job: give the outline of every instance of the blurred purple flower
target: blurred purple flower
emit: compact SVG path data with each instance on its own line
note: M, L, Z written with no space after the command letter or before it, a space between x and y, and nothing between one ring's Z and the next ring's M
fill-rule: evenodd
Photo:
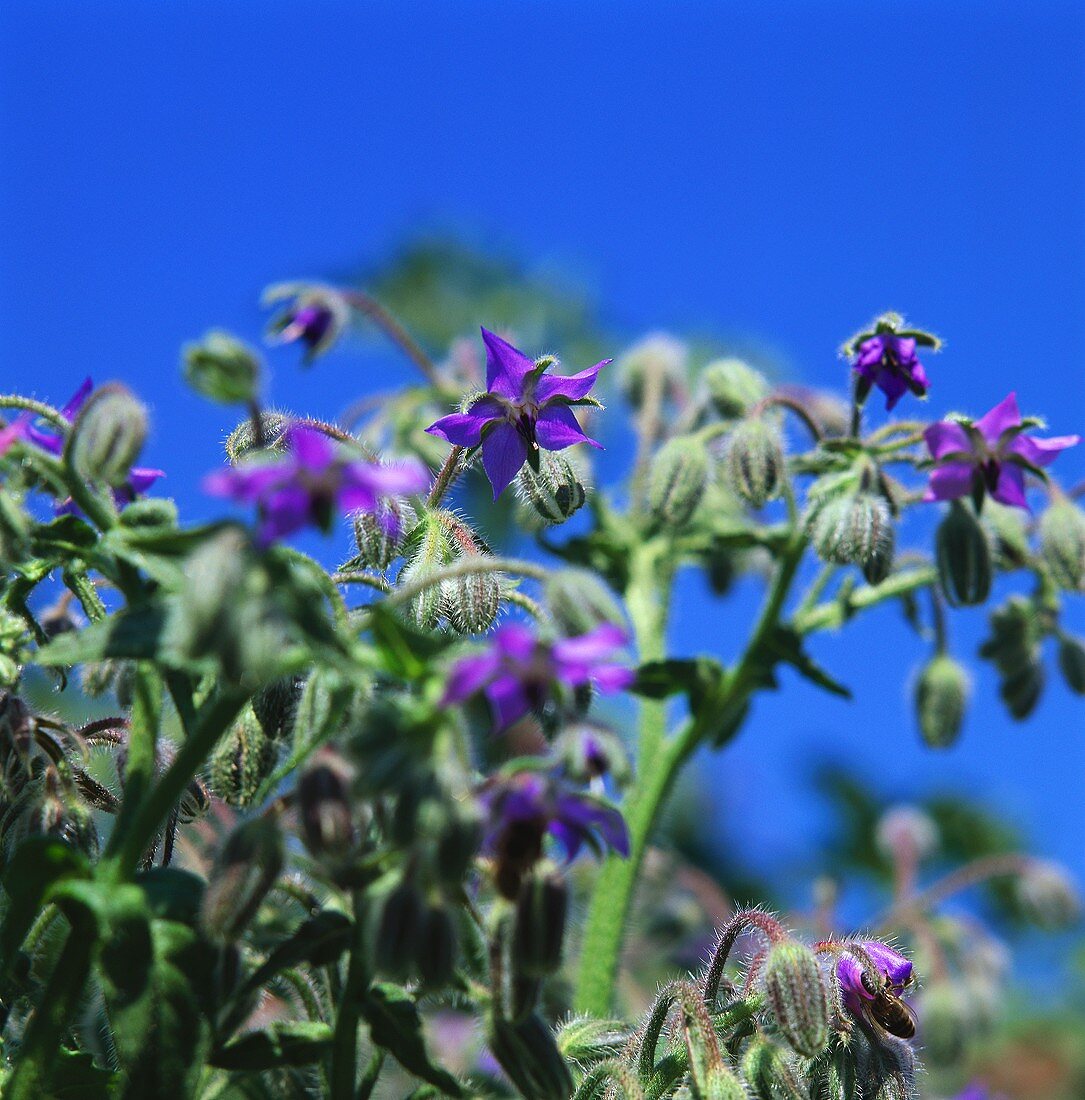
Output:
M489 854L507 858L529 857L530 862L539 857L544 836L549 834L562 846L567 860L574 860L585 843L598 850L611 849L624 857L629 856L629 840L625 822L618 810L557 776L526 772L521 772L511 776L487 781L478 796L487 818L483 842L484 850Z
M343 294L330 287L300 283L282 283L268 288L263 295L264 305L285 304L282 309L271 321L268 330L268 340L281 343L301 343L305 348L305 361L309 363L328 350L338 339L349 323L351 312L350 306Z
M910 982L913 970L912 962L889 946L878 941L857 941L856 946L867 954L893 993L897 993ZM873 1001L877 991L870 991L864 982L864 964L857 956L843 953L837 961L836 974L846 1005L852 1013L858 1016L864 1014L864 1003Z
M492 486L495 499L509 485L532 452L541 448L555 452L580 442L599 448L601 444L585 436L569 406L581 403L594 384L600 368L612 360L605 360L573 376L546 375L546 361L540 366L504 340L483 328L482 335L486 349L487 393L475 399L466 411L445 416L425 430L456 446L471 447L481 445L484 468Z
M485 651L457 661L450 672L443 700L444 704L460 703L482 690L490 704L498 731L505 729L544 703L556 684L574 688L593 683L605 694L626 689L635 678L632 670L613 661L615 652L628 642L624 631L612 624L602 624L586 634L549 643L539 640L529 627L513 623L498 629Z
M907 391L921 397L926 395L930 383L916 353L917 339L887 333L878 333L859 343L854 370L870 385L875 385L886 395L886 410L891 411Z
M4 454L16 440L29 442L55 456L60 456L63 452L65 441L63 435L55 431L37 427L34 422L35 418L31 413L23 413L18 419L0 432L0 455ZM150 488L153 483L165 475L164 471L152 468L132 467L125 484L112 490L113 501L118 509L122 509ZM93 390L93 380L88 376L60 411L61 416L70 423L74 421ZM56 514L79 514L79 509L69 498L56 506Z
M930 425L923 434L935 464L924 500L953 500L974 493L979 499L985 491L1002 504L1028 509L1024 477L1026 469L1047 466L1065 449L1080 442L1080 436L1075 435L1040 439L1023 434L1027 426L1022 421L1015 394L1013 392L975 423L944 420Z
M1004 1093L993 1093L984 1083L977 1081L973 1081L961 1092L953 1100L1004 1100Z
M275 461L254 460L210 474L203 483L209 494L248 504L256 504L261 517L256 540L263 547L310 524L328 531L337 511L376 511L381 497L422 492L428 485L428 475L420 463L385 466L359 459L352 459L323 432L296 424L286 432L287 453Z

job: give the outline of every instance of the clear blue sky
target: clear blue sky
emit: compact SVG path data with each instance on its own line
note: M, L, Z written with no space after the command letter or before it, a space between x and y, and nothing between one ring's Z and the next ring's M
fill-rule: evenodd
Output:
M572 261L625 326L722 328L769 340L800 378L819 385L841 381L837 343L872 314L891 306L946 336L947 351L932 363L932 409L982 412L1015 387L1025 410L1047 414L1058 432L1085 427L1085 16L1075 3L554 3L152 2L36 3L8 0L0 8L0 323L4 386L63 400L85 374L126 379L151 400L158 421L149 459L170 469L168 486L191 514L205 513L197 478L220 461L219 441L229 421L184 392L176 371L178 345L216 324L256 337L259 288L282 277L323 274L375 256L417 226L460 221L512 243L533 259ZM980 671L977 703L960 747L935 756L920 749L903 684L923 652L890 610L818 645L818 655L857 689L856 703L837 703L794 683L759 707L754 727L710 769L720 817L758 860L794 862L809 852L807 758L828 748L902 796L931 785L961 786L991 798L1047 851L1085 872L1085 733L1081 706L1056 679L1032 722L1014 726L993 701L994 678ZM302 378L289 355L276 354L276 398L330 414L370 383L357 361L342 356ZM693 586L683 593L691 651L725 637L742 614L704 605ZM982 636L982 613L968 614L957 631L964 653ZM1085 447L1060 464L1070 481L1085 475Z

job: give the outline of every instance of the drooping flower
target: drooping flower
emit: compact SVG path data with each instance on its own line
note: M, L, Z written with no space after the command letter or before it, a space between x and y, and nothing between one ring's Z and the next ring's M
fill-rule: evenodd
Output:
M481 445L483 465L496 499L538 449L557 451L580 442L599 448L600 444L585 435L570 407L584 402L606 360L570 377L545 374L552 360L545 358L536 363L503 339L483 328L482 337L486 348L487 392L473 400L466 410L443 417L425 430L457 446L472 448Z
M483 851L495 859L498 888L514 898L523 874L542 857L544 840L548 835L559 843L567 860L574 860L586 843L599 853L611 849L626 858L629 854L629 836L624 820L617 809L555 774L521 772L508 776L496 777L483 784L478 796L485 818Z
M957 499L971 494L979 502L985 493L1003 504L1028 509L1025 491L1025 471L1050 465L1061 451L1080 442L1079 435L1043 438L1035 438L1024 434L1030 424L1021 418L1015 393L1011 393L976 422L945 420L929 425L924 434L928 449L935 462L925 499L929 501Z
M449 704L462 702L481 690L490 703L497 729L503 730L546 702L557 684L575 688L591 683L604 693L620 691L632 683L634 675L630 669L613 661L615 652L628 642L625 633L614 624L605 623L582 635L550 642L540 641L529 627L514 622L499 629L484 652L458 660L449 675L443 702Z
M856 1016L867 1015L869 1007L881 990L868 988L869 978L865 977L864 963L856 954L843 953L836 963L836 974L846 1006ZM913 963L894 949L879 941L857 941L856 946L867 955L880 974L887 992L896 995L912 980Z
M0 456L4 453L17 441L29 442L52 455L59 456L64 452L65 437L58 431L40 427L35 424L35 417L29 413L23 413L12 424L0 431ZM125 483L112 489L114 503L118 509L122 509L148 490L158 479L165 476L165 471L156 468L132 467ZM88 376L59 412L68 423L73 423L93 391L93 380ZM56 505L57 515L78 514L79 509L70 498Z
M204 489L213 495L248 504L256 504L261 518L256 539L263 547L310 524L327 531L338 511L375 511L382 497L421 492L428 486L428 476L420 463L387 466L350 457L323 432L304 425L294 425L285 433L286 453L273 461L252 460L211 474L204 481Z
M325 352L334 344L347 326L350 319L350 307L342 294L328 287L295 283L270 286L263 294L264 305L286 302L284 308L273 318L268 327L268 339L280 343L300 343L306 348L305 359L308 363Z
M925 397L929 388L929 381L917 354L917 341L914 337L899 335L892 332L879 332L859 342L854 369L864 381L867 392L871 386L877 386L886 396L886 410L891 411L906 392L910 392L919 397Z

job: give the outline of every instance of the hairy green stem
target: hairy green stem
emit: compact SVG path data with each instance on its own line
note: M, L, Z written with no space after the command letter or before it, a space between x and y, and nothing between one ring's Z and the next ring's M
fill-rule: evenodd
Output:
M465 448L453 445L450 450L441 468L436 476L427 500L427 507L432 508L437 507L443 499L462 470L461 461Z
M360 1016L359 1005L369 983L369 972L364 931L365 917L363 894L358 890L353 897L354 919L354 935L349 959L347 976L337 1010L332 1053L330 1081L330 1100L354 1100L357 1075L358 1028Z
M819 630L834 629L846 622L854 613L887 600L903 596L936 583L937 571L932 565L903 570L891 576L877 586L864 585L845 594L844 598L826 601L796 616L794 622L795 630L804 635Z
M71 425L58 410L45 403L16 394L0 395L0 408L10 408L33 413L38 417L48 421L63 437L67 437L71 429Z

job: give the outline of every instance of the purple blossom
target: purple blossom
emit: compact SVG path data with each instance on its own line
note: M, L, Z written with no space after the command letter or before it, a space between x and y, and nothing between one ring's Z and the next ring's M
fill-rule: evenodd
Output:
M328 531L337 511L376 511L381 497L421 492L428 486L428 476L420 463L386 466L350 457L323 432L303 425L292 425L285 434L287 452L276 461L253 460L209 475L203 485L209 494L257 506L261 517L256 541L262 546L311 524Z
M864 951L882 976L891 992L897 993L910 982L914 968L910 960L889 946L878 941L858 941L856 946ZM864 1015L865 1004L873 1001L877 991L871 991L864 982L864 962L854 955L842 954L836 963L836 974L846 1005L854 1015Z
M987 1086L979 1081L973 1081L961 1092L953 1100L1004 1100L1004 1094L1000 1093L996 1094L991 1092Z
M975 423L944 420L930 425L923 434L934 463L925 500L953 500L973 493L978 501L985 492L1004 505L1028 508L1025 492L1025 469L1049 466L1061 451L1080 442L1080 436L1034 438L1023 434L1028 425L1022 421L1015 394L1011 393Z
M57 431L36 427L33 414L23 413L18 419L0 432L0 456L4 453L17 441L29 442L50 454L59 457L64 451L65 437ZM118 509L122 509L148 490L157 480L165 475L164 471L154 468L132 467L127 480L123 485L112 490L114 503ZM93 380L88 376L60 411L60 415L69 423L73 422L88 399L93 389ZM70 498L55 506L58 515L80 513L78 508Z
M509 776L490 780L480 789L479 800L487 818L482 848L498 858L525 859L531 862L540 857L543 838L550 834L561 846L567 860L575 859L585 843L597 849L611 849L624 857L629 855L629 840L625 822L618 810L556 775L521 772Z
M425 430L459 447L475 447L481 444L483 464L496 499L538 448L555 451L583 442L598 448L602 445L584 435L570 406L584 403L601 367L612 361L607 359L573 376L546 375L547 360L537 364L504 340L483 328L482 335L486 350L487 392L473 401L466 411L445 416Z
M602 624L586 634L549 643L539 640L529 627L513 623L498 629L485 651L459 660L450 672L443 700L444 704L460 703L481 691L489 701L498 730L505 729L545 703L556 684L574 688L593 683L606 694L629 687L635 677L631 670L613 661L615 652L628 642L624 631L612 624Z
M332 288L296 283L287 283L269 287L262 298L267 305L285 301L286 305L271 322L268 329L268 338L281 343L300 343L306 348L305 359L308 363L325 352L334 344L350 321L350 306L342 294Z
M924 398L929 388L928 377L916 354L917 340L913 338L886 332L873 335L859 343L854 369L865 381L867 389L874 384L886 395L886 410L891 411L907 391Z

